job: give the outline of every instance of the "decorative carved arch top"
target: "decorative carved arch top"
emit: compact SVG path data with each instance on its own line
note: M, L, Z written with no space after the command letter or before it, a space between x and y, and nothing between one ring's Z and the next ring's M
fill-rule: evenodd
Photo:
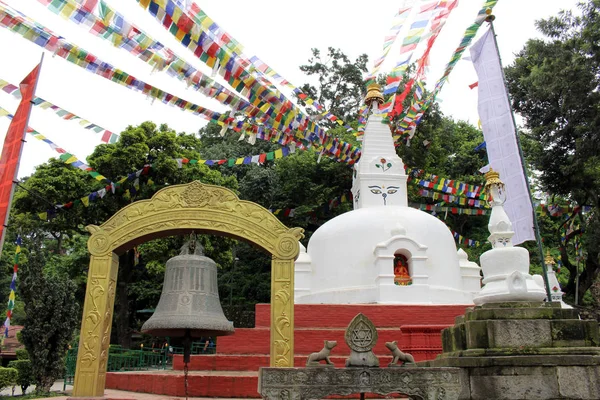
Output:
M294 259L299 255L298 241L304 236L302 228L288 228L266 209L252 202L240 200L234 192L224 187L203 184L197 180L187 184L170 186L159 190L150 200L140 200L121 209L100 226L90 225L86 229L92 234L88 242L88 249L93 256L106 255L112 251L119 253L134 245L150 239L192 230L216 233L248 241L271 253L275 259L285 260Z

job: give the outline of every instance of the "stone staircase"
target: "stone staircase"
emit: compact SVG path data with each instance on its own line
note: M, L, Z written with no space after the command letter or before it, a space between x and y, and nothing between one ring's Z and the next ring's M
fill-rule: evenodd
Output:
M331 351L331 360L338 367L343 367L350 350L344 341L344 332L351 320L360 312L366 315L378 329L379 338L374 350L383 366L392 360L384 343L396 340L402 350L412 354L416 361L432 360L442 352L441 330L454 324L455 317L464 314L466 306L402 305L373 305L295 305L295 329L294 333L295 351L294 363L296 367L303 367L309 354L321 350L324 340L336 340L338 345ZM259 398L258 390L258 368L269 366L270 304L257 304L254 328L237 328L234 335L217 338L217 355L193 355L189 366L189 395L199 397ZM184 379L182 355L173 357L173 371L107 373L106 388L183 397Z

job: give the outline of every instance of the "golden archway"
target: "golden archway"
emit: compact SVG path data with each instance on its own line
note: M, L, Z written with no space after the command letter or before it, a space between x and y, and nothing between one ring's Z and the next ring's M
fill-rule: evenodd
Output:
M91 255L81 329L73 396L80 397L103 396L104 390L118 267L118 255L135 245L155 238L192 231L219 234L248 241L272 254L270 365L276 367L293 367L294 359L293 329L294 325L294 261L299 252L298 242L303 236L303 228L288 228L266 209L252 202L240 200L231 190L194 181L188 184L172 186L160 190L149 200L136 201L120 210L101 226L90 225L86 228L92 234L88 241L88 249Z

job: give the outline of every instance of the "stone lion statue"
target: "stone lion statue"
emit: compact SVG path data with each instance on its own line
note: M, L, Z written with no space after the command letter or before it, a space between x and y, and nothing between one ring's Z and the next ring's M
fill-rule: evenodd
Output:
M397 366L398 361L403 361L402 365L407 364L414 364L415 360L411 354L405 353L398 348L397 341L393 341L391 342L386 342L385 345L391 352L393 357L392 361L388 365L388 367Z
M329 341L325 340L323 349L321 351L312 353L308 357L306 366L331 366L335 365L331 361L329 357L331 350L337 345L337 341ZM321 360L325 360L326 364L320 364Z

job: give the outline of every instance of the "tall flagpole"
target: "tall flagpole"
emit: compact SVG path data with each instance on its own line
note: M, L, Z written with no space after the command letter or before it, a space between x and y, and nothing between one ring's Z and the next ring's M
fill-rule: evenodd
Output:
M510 113L514 128L515 135L520 158L530 202L531 201L534 226L534 230L543 273L543 278L548 302L552 301L550 288L547 273L547 269L544 258L543 248L537 216L533 202L533 199L528 178L528 173L521 145L516 122L512 108L512 103L507 85L498 45L495 31L493 23L495 16L490 13L485 20L489 23L498 57L503 82L507 96L508 103L511 111Z
M2 251L9 219L11 206L12 204L15 188L16 183L18 183L18 175L19 167L24 145L26 141L25 139L29 124L30 115L32 114L30 109L26 116L25 126L22 133L21 140L22 143L19 149L19 155L17 161L17 163L12 180L12 183L5 219L6 220L2 221L3 225L2 233L0 236L0 252ZM44 53L42 53L40 61L38 65L39 69L38 69L36 77L32 94L32 101L36 91L40 73L41 67L44 57Z

